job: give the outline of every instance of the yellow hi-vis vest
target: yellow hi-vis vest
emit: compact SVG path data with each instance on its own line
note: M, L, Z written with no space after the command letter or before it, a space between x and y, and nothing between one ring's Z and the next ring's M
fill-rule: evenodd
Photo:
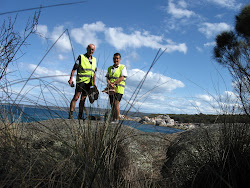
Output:
M119 66L114 73L113 75L112 72L112 67L114 66L110 66L108 69L108 73L110 82L112 83L116 81L120 76L121 78L121 75L122 71L125 66L125 65L120 64ZM124 92L125 86L125 82L126 78L123 78L125 79L118 84L117 85L116 87L115 85L115 92L118 93L123 94Z
M79 67L77 72L76 81L78 83L84 82L84 83L88 84L90 81L92 77L92 85L94 85L93 81L94 73L95 75L96 65L96 57L95 59L92 55L92 63L91 65L87 57L86 56L81 54L81 62L79 63Z

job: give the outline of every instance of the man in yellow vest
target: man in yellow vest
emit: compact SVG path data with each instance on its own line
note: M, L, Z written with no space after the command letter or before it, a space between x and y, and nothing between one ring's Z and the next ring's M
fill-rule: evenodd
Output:
M71 86L73 83L73 77L76 69L77 71L76 82L76 86L75 93L72 100L71 101L70 106L69 119L73 119L73 112L75 108L76 103L80 96L81 95L80 101L79 104L79 110L78 119L83 119L83 110L85 111L87 118L88 116L87 111L85 107L85 101L88 94L91 86L96 86L95 81L95 74L97 70L96 60L97 59L92 56L95 50L95 45L90 43L87 47L87 53L83 55L83 54L79 55L77 59L71 72L70 78L68 82Z
M113 62L114 64L108 68L108 71L106 76L107 78L107 82L109 87L114 89L115 91L116 92L112 95L109 95L110 102L112 114L112 119L113 119L112 123L118 123L119 121L120 111L119 104L121 100L124 93L125 86L125 82L127 75L127 70L125 65L121 64L120 65L121 56L119 53L115 53L113 57Z

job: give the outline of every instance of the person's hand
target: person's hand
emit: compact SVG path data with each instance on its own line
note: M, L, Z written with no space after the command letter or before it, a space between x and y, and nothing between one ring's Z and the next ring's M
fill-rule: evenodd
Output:
M69 79L68 83L69 83L70 86L73 82L72 79Z
M111 83L109 84L111 88L114 88L115 86L115 84L113 83Z
M109 81L111 80L107 80L108 85L108 87L113 88L114 88L114 84Z

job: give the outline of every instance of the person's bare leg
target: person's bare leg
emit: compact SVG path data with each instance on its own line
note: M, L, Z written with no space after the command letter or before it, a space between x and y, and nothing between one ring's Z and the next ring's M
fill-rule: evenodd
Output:
M116 120L116 112L115 101L112 105L112 119L113 121Z
M110 98L109 102L110 100L111 112L111 120L112 122L115 118L115 105L114 96L111 98Z
M80 96L81 92L77 92L76 90L75 94L72 99L70 105L69 119L72 119L73 117L73 112L75 108L76 103Z
M114 104L115 104L115 118L113 119L118 120L119 120L120 111L119 106L119 101L116 100Z
M72 100L71 99L70 107L70 111L74 111L76 103L79 98L81 93L80 92L76 92Z
M87 109L85 107L85 101L87 96L85 95L81 95L81 98L79 104L79 114L78 118L81 118L82 120L83 111L83 109L85 113L87 118L89 118L87 111Z

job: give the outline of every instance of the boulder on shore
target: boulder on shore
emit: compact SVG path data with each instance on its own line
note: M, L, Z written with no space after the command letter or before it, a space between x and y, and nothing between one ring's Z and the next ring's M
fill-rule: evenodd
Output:
M159 126L163 126L175 128L180 129L187 130L196 128L197 127L193 124L178 124L166 114L162 115L159 115L155 117L151 118L147 117L149 116L144 116L141 118L138 117L134 118L134 121L136 121L142 124L149 124Z

